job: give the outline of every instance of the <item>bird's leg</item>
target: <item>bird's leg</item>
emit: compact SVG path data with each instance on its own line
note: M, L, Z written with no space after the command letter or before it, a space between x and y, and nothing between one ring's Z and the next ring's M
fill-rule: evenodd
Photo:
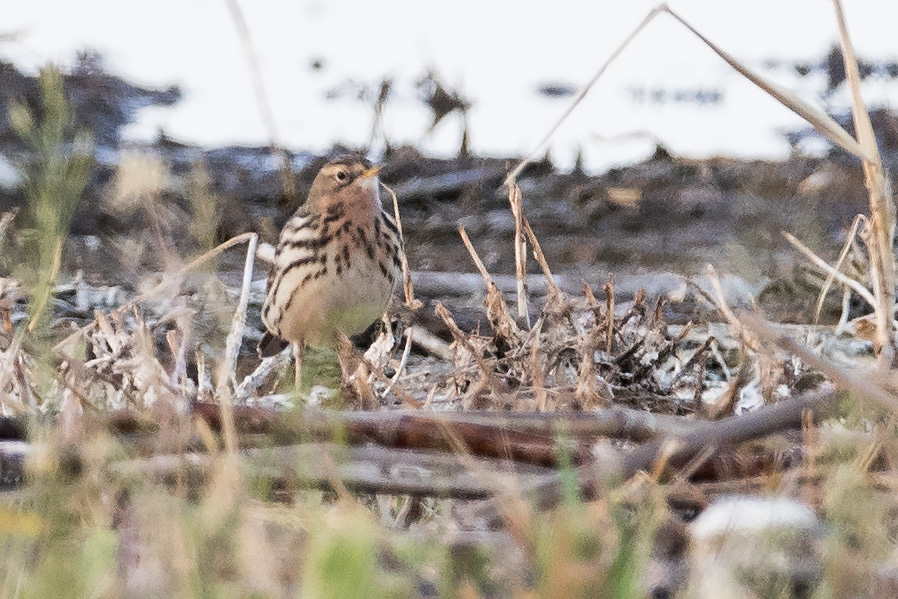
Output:
M295 370L295 390L298 395L300 391L302 368L302 359L304 343L301 341L293 343L294 364Z

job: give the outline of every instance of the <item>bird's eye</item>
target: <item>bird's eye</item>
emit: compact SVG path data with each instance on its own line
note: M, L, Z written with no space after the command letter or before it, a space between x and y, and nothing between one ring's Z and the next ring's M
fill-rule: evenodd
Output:
M344 181L346 180L348 176L346 172L342 170L341 170L336 173L336 177L338 181Z

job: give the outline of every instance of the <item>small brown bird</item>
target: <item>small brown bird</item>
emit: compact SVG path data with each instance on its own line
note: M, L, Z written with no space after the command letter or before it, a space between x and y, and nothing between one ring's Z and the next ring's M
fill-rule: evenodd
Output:
M275 337L294 344L296 362L296 383L298 388L301 371L301 358L304 345L332 345L340 333L351 335L365 331L385 310L401 272L402 237L393 218L382 209L377 168L363 158L348 157L334 160L323 166L313 182L306 201L286 223L279 238L262 313L262 320L268 330L259 345L260 354L270 354Z

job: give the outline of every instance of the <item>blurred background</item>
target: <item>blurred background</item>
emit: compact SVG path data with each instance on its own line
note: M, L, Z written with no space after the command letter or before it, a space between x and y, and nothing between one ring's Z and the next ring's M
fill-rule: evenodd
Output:
M501 157L529 152L536 145L575 93L654 6L654 0L626 2L480 2L469 0L427 6L408 0L382 0L378 3L262 0L238 4L268 97L278 139L290 148L322 153L337 143L358 146L370 143L373 106L385 81L390 89L382 113L382 135L395 145L412 144L431 155L452 156L461 142L461 114L452 114L431 130L433 115L423 102L429 74L469 105L465 113L472 153ZM176 86L182 94L174 105L149 105L137 111L120 133L125 141L152 142L161 132L177 141L204 146L268 143L270 137L254 94L253 78L232 4L219 0L168 0L136 5L105 0L61 1L12 2L4 9L2 58L30 75L49 61L74 69L80 51L98 53L107 72L151 90ZM802 128L802 122L732 70L681 25L662 14L633 42L554 138L550 156L561 168L571 168L579 152L591 172L647 158L658 141L674 153L696 157L784 158L791 148L783 133ZM670 4L703 33L752 67L822 107L835 111L846 109L845 89L833 89L827 55L838 39L832 5L822 0L761 0L750 3L722 3L711 0L682 0ZM868 102L887 105L895 97L898 53L891 28L898 19L898 4L885 0L851 0L845 8L858 53L874 70L866 85ZM819 144L808 143L803 150L821 152Z

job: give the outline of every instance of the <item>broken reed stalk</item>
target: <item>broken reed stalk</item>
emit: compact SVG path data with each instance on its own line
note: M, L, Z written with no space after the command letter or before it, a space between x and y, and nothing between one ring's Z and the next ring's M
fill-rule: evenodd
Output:
M523 223L522 195L519 186L511 182L508 186L508 198L515 224L514 245L516 281L517 285L517 300L518 316L524 320L528 329L531 327L530 316L528 306L528 301L526 263L527 257L526 242L524 238Z
M547 294L550 300L559 300L563 297L561 291L554 281L550 268L536 236L526 216L522 216L523 220L524 229L531 244L533 253L546 279L547 289Z
M840 38L846 75L852 95L852 113L858 142L866 153L862 158L865 181L869 196L871 216L869 224L864 236L870 258L871 277L876 301L875 310L876 324L876 344L879 350L879 365L882 370L891 368L895 353L895 339L892 316L892 308L895 303L896 265L893 243L895 228L896 209L893 199L890 181L883 167L869 115L861 95L859 70L852 42L849 36L840 0L833 0L840 33Z

